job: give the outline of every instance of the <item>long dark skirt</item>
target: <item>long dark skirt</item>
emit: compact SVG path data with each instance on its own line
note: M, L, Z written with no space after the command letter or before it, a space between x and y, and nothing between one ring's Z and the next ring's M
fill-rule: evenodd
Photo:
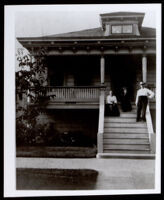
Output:
M105 107L105 115L108 116L120 116L120 114L117 104L106 104Z
M125 112L133 110L132 109L132 107L130 101L122 101L121 103L121 107L124 113Z
M125 112L133 110L132 109L131 103L129 97L127 96L122 96L121 101L121 107L124 113Z

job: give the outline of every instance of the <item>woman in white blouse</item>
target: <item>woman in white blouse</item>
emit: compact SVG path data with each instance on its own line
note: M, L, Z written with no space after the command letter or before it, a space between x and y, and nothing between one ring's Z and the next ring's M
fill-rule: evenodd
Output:
M120 115L119 110L117 104L117 99L115 95L114 97L112 90L110 90L109 93L109 95L107 95L106 100L106 107L105 112L106 110L105 114L111 116L118 116Z

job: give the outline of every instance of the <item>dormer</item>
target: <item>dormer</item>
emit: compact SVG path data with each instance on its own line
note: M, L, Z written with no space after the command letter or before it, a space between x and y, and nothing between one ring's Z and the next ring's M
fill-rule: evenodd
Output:
M140 36L140 31L145 13L125 12L115 12L113 13L100 14L100 18L102 27L102 29L104 32L104 36L118 36L131 35Z

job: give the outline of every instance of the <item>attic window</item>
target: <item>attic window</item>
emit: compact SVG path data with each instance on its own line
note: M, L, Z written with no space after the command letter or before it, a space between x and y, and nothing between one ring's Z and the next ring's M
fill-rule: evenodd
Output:
M112 34L128 34L133 32L132 25L113 25L112 28Z
M132 25L123 25L122 28L123 33L132 33Z
M116 33L122 33L122 26L118 26L114 25L113 27L112 25L112 33L116 34L114 33L118 34Z

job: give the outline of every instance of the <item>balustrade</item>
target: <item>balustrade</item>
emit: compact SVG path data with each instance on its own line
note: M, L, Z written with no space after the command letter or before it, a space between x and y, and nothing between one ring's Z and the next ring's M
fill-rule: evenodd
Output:
M97 102L99 101L100 89L102 87L96 86L83 86L65 87L58 87L48 86L50 87L46 87L46 96L50 96L50 101L54 102L55 101L71 102L72 101L97 101Z
M154 84L148 84L148 89L149 89L154 92L155 95L153 99L151 100L154 101L155 101L156 95L156 88Z

